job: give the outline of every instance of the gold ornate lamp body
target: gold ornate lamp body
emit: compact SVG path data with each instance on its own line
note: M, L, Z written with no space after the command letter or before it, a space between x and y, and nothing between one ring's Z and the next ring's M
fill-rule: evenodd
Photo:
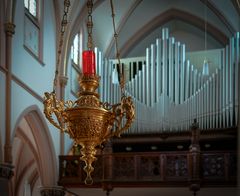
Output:
M100 145L111 137L114 136L119 136L125 130L129 128L135 116L134 107L131 97L127 97L123 96L120 103L111 106L109 103L102 103L99 99L99 94L95 92L99 84L100 77L96 75L83 75L79 77L79 82L81 89L79 93L79 98L75 102L69 101L65 102L56 100L55 93L45 93L44 112L48 120L55 126L62 131L68 133L75 143L81 145L81 158L85 163L84 169L87 174L85 181L86 184L91 184L92 182L91 174L93 171L92 163L96 160L96 147ZM122 120L126 119L123 126ZM55 116L55 121L53 116Z

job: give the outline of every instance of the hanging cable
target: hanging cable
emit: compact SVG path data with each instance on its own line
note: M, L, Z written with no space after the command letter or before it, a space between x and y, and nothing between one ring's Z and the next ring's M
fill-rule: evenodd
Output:
M204 36L205 38L204 42L205 46L205 55L206 57L207 45L207 0L205 0L204 15L204 26L205 32Z
M112 16L113 27L114 33L115 45L116 53L116 57L118 61L118 68L120 75L120 85L122 96L124 96L125 87L124 70L124 68L122 71L121 67L120 54L118 46L118 35L116 31L115 19L115 15L114 10L113 1L111 0L110 1Z

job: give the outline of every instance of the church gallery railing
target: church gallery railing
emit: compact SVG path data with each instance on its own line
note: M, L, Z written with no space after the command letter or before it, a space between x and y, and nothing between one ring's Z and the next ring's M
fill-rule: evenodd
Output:
M191 152L149 152L147 153L116 153L104 154L98 157L94 167L93 177L94 183L92 187L101 187L103 183L109 183L113 186L140 186L186 186L191 183L193 167L191 163L192 156ZM212 151L208 152L201 152L200 157L200 163L201 167L197 170L201 186L234 186L236 182L237 167L236 162L236 153L232 152L221 152ZM79 156L59 156L59 167L60 171L59 176L59 184L67 187L76 186L84 186L85 173L82 168L83 162L79 160Z

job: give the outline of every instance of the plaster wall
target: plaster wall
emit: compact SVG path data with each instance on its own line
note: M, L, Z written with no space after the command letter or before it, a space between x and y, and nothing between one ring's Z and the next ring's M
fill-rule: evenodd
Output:
M12 132L12 137L13 139L16 130L15 129L20 119L19 120L20 115L24 112L25 109L33 105L37 105L40 111L43 111L43 106L42 102L41 102L35 98L24 89L15 82L13 80L12 85L12 113L11 120L12 118L11 126L13 131ZM51 139L53 142L56 155L59 155L60 151L60 141L59 143L60 137L60 132L52 125L46 120L45 120L48 126L50 132L51 138ZM42 115L44 116L43 112Z
M42 62L37 59L27 51L24 47L24 17L25 17L23 1L16 1L15 16L14 22L16 25L15 34L13 37L12 70L13 74L17 76L20 80L36 91L39 95L43 95L45 91L52 91L52 83L54 75L55 67L55 52L56 47L55 26L54 27L55 21L53 3L53 1L41 1L43 6L42 16L41 19L43 20L41 29L43 32L42 40L43 44L43 57Z
M12 56L12 73L23 83L39 95L43 96L45 91L52 92L52 86L55 69L55 54L56 48L55 25L55 19L54 12L53 1L41 1L42 5L41 9L43 9L42 14L42 27L43 34L42 38L43 44L43 57L42 62L37 59L27 51L24 47L24 20L25 14L24 9L24 5L23 1L16 1L15 14L14 23L16 24L15 33L13 37ZM21 86L19 86L16 82L12 81L12 103L11 122L12 138L14 137L16 125L18 123L19 117L24 110L30 106L37 105L40 110L43 111L43 104ZM54 144L55 151L57 156L59 153L59 131L49 123L46 121L50 130L51 138ZM1 103L1 108L2 108L4 103Z

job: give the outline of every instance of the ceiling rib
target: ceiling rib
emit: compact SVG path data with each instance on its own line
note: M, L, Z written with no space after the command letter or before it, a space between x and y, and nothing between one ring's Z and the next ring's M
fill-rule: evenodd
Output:
M143 0L136 0L131 6L128 10L126 14L122 17L121 21L120 21L116 31L117 31L117 34L119 34L123 28L126 23L128 19L132 14L137 7L142 1ZM105 57L108 58L109 58L110 53L112 48L114 44L114 34L111 39L110 43L104 53Z

